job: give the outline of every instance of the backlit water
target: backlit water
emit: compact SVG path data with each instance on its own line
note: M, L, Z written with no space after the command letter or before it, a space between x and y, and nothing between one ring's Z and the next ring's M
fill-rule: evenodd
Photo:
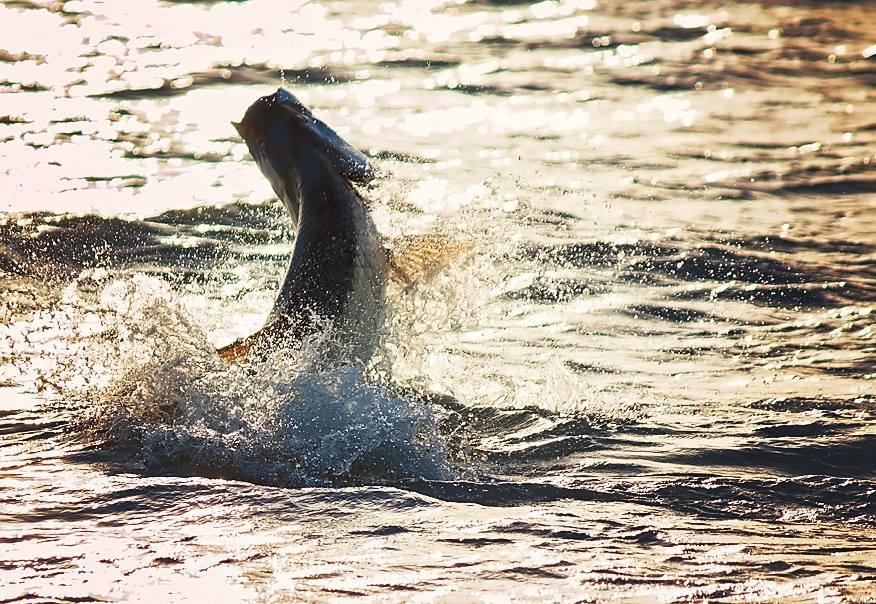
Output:
M0 10L0 601L318 601L357 598L385 601L872 601L876 595L876 13L870 2L543 1L127 2L10 0ZM371 365L316 372L303 353L284 352L247 369L222 364L213 350L262 326L292 250L288 220L232 127L252 101L283 84L378 165L382 177L365 194L386 237L438 231L472 248L426 286L391 290L384 343Z

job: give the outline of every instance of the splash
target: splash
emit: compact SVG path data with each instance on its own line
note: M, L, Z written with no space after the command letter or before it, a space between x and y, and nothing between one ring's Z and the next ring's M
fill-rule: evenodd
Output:
M38 387L53 391L64 404L74 436L123 450L137 459L147 472L217 476L273 485L315 485L410 478L446 478L452 476L446 449L429 404L414 397L397 397L389 387L369 380L362 366L352 365L321 372L313 368L325 334L317 334L296 349L278 349L261 364L244 367L225 365L218 357L206 333L187 311L180 297L162 280L140 274L115 279L103 270L84 273L63 291L58 309L43 319L42 339L31 341L34 362L30 365L31 378Z
M420 198L405 189L405 179L394 178L388 184L381 183L381 196L373 211L382 231L391 235L424 229L420 204L428 213L427 230L450 234L472 244L472 252L430 281L426 287L405 288L405 292L391 291L387 301L386 333L373 365L381 374L416 390L434 392L473 407L507 409L533 408L551 413L584 416L600 424L627 423L642 419L642 405L619 397L613 389L584 381L568 358L575 354L573 347L540 346L539 342L557 339L557 330L550 325L558 319L553 310L516 294L518 290L548 276L566 274L544 264L538 257L524 263L519 260L533 246L532 233L514 226L520 222L533 225L551 224L556 226L555 240L566 241L577 233L567 233L569 216L535 208L522 195L518 184L508 187L489 179L457 196L452 212L432 212L432 198L425 194ZM496 366L495 359L502 358L506 367ZM560 329L572 331L561 319ZM407 210L399 198L411 202Z

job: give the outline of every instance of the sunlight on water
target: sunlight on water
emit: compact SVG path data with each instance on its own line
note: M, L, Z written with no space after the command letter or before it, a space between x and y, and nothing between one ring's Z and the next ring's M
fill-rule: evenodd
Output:
M876 596L876 398L876 304L876 131L874 14L867 2L692 3L458 0L359 2L26 1L0 2L0 538L0 600L318 600L360 597L382 601L493 600L511 595L525 601L869 601ZM424 284L390 283L380 346L368 365L320 366L329 332L318 332L297 346L278 346L261 362L229 367L214 351L263 327L293 251L293 228L233 126L250 104L282 85L374 163L379 177L360 192L389 246L409 235L439 234L460 246L451 263Z

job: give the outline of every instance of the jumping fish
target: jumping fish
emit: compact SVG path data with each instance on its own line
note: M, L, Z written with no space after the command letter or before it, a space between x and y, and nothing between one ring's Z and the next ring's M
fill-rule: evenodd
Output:
M261 97L249 107L240 123L232 122L265 177L287 209L296 231L293 253L285 279L264 327L250 336L219 349L220 356L235 363L253 357L262 358L276 345L297 340L328 326L330 333L324 354L326 363L355 362L367 363L377 345L383 322L386 284L390 276L408 286L440 270L463 247L449 245L447 238L437 234L404 238L385 246L355 185L370 183L377 175L366 157L310 112L295 96L282 88L270 95Z
M233 124L246 143L253 158L288 211L296 232L293 254L282 286L264 327L254 334L218 350L225 360L241 361L251 354L262 356L279 343L297 340L328 325L332 335L325 353L328 361L368 361L374 351L383 321L385 292L389 260L376 228L354 184L366 184L376 176L366 156L354 148L323 122L315 117L294 95L281 88L273 94L259 98L247 110L241 122Z

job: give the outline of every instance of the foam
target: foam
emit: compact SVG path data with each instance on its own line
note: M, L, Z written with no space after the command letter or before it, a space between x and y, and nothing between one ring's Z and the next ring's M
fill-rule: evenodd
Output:
M71 425L76 435L122 448L140 460L147 471L220 476L275 485L312 485L390 478L448 479L452 474L432 410L423 400L395 396L389 387L369 380L362 365L347 365L326 372L313 369L324 334L307 340L299 349L278 349L262 363L244 367L227 365L219 359L206 333L185 310L179 297L161 279L139 274L119 279L88 272L67 288L53 322L62 326L64 346L54 345L50 351L56 362L52 369L42 369L44 381L53 385L65 401L84 403Z

